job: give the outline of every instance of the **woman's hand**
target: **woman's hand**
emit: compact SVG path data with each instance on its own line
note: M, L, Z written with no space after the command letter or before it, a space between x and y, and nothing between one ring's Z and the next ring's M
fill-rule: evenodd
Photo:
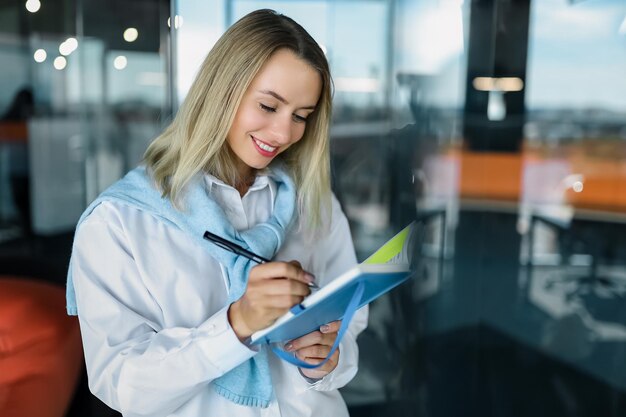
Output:
M303 300L305 296L310 295L309 283L313 282L314 277L302 269L297 261L290 262L270 262L258 265L251 269L246 291L242 297L231 305L228 312L228 317L231 325L238 338L243 341L257 331L272 325L276 319L286 313L289 309Z
M339 329L341 325L341 321L335 321L322 326L319 331L315 331L290 342L285 346L285 351L294 352L297 358L311 364L318 364L326 358L330 351L336 339ZM335 369L338 363L340 353L338 348L324 365L318 368L313 369L299 368L302 374L308 378L317 379L321 379Z

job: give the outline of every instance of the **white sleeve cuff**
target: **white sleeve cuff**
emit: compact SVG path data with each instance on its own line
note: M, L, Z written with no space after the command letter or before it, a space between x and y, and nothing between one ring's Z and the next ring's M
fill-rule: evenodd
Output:
M356 351L349 346L353 343L348 344L345 340L342 340L339 346L340 355L338 363L334 370L312 385L313 389L320 391L328 391L340 388L346 385L349 381L353 379L357 372L358 368L358 350Z
M229 305L212 316L196 329L194 337L197 341L198 345L203 352L208 355L208 359L212 364L225 373L254 356L259 351L253 347L249 347L241 342L230 325L227 314Z

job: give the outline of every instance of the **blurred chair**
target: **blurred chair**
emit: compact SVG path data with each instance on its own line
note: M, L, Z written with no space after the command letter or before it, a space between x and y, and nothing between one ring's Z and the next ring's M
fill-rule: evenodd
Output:
M526 266L528 290L530 290L531 281L534 267L537 266L535 253L538 247L544 251L558 251L558 265L563 266L568 256L568 241L565 232L570 226L573 215L573 209L566 201L566 190L571 187L571 167L568 161L564 159L537 159L529 158L524 160L518 223L517 227L519 232L526 236L526 243L525 260L521 260ZM539 223L546 226L556 234L556 239L548 241L544 240L541 247L535 241L537 237L536 229Z
M77 385L82 367L83 359L78 320L65 314L65 288L33 280L21 278L0 277L0 417L61 417L65 416Z
M616 256L612 255L617 243L624 245L620 236L623 232L618 226L610 221L586 219L576 216L575 208L565 200L568 191L581 192L586 185L585 178L580 174L572 173L569 163L564 160L541 160L525 162L520 213L520 220L518 227L522 233L528 233L527 260L528 285L532 276L533 268L536 264L534 252L537 246L536 228L540 224L552 231L556 238L551 244L558 255L558 266L569 266L574 255L583 255L589 258L587 274L560 274L546 282L548 288L558 283L573 282L577 283L575 292L586 292L592 289L620 290L623 284L599 273L599 265L614 262Z
M569 161L561 159L529 159L524 159L522 169L523 173L520 202L518 228L521 233L532 232L529 228L532 217L544 218L556 223L566 229L573 216L573 208L566 202L566 193L577 181L581 182L583 179L582 175L573 174Z
M543 216L532 216L529 235L530 241L534 240L534 228L540 223L549 227L556 233L561 266L569 264L572 257L578 255L588 256L589 261L585 263L588 267L588 271L585 275L575 274L562 274L549 280L546 284L549 288L557 283L576 282L576 288L570 295L589 293L592 290L601 290L608 291L612 297L624 298L622 294L626 285L624 279L616 278L600 273L601 266L616 265L625 262L618 257L618 252L623 252L626 247L626 241L624 225L602 220L580 219L575 218L566 226Z

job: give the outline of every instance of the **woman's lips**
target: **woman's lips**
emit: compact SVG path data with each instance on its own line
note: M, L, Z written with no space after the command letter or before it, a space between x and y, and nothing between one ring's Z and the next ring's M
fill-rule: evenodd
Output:
M259 140L253 136L252 135L252 140L254 145L255 145L256 150L262 155L266 157L272 157L276 155L278 150L278 147L274 147L269 145L266 143Z

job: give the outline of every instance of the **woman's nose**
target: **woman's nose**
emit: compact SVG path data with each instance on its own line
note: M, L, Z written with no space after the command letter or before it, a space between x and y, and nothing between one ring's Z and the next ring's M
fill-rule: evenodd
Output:
M276 141L276 144L283 145L289 144L291 140L291 117L277 117L272 125L272 129L271 131L273 140Z

